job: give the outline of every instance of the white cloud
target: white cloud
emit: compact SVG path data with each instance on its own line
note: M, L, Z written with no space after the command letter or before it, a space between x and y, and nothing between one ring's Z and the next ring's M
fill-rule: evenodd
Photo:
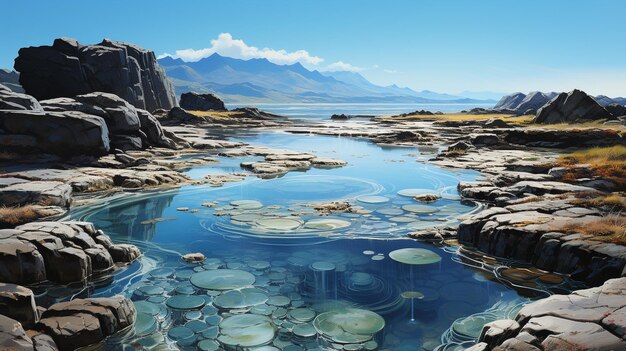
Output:
M327 66L322 70L325 71L344 71L357 72L362 70L363 69L342 61L338 61L333 63L332 63Z
M217 39L211 40L211 47L196 50L190 49L177 50L174 54L165 53L158 56L161 58L167 56L176 58L180 58L188 62L193 62L209 56L215 53L225 56L241 59L264 58L276 64L292 64L298 62L307 65L318 65L324 60L320 57L311 55L307 50L300 50L289 52L283 49L279 50L275 50L270 48L264 48L260 49L256 47L247 45L243 40L234 39L230 33L220 33Z
M390 74L394 74L397 73L397 70L385 69L383 69L383 72Z

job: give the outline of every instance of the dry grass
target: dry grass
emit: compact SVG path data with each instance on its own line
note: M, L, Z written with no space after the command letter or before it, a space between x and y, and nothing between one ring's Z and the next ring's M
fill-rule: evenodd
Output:
M619 145L610 147L598 147L579 151L566 155L561 156L557 162L564 167L573 167L578 164L589 164L592 172L594 175L612 182L621 190L626 189L626 146ZM562 178L567 180L575 176L568 173Z
M32 221L39 218L39 214L35 210L33 206L28 205L21 207L0 207L0 224L11 226L15 226Z
M592 236L594 240L613 243L617 244L626 245L626 217L619 215L610 215L593 221L581 223L568 224L562 229L569 233L580 233L580 234Z
M605 120L600 120L585 122L566 123L546 124L533 124L532 119L527 122L522 122L533 128L547 129L568 130L576 130L597 129L612 130L617 133L622 134L626 133L626 126L621 124L615 125L604 125Z
M236 117L241 115L241 113L240 112L232 111L216 111L210 110L212 111L186 111L188 112L199 117L208 117L214 119L227 119Z
M438 121L483 121L491 119L501 119L507 122L524 123L532 119L535 116L518 116L507 114L480 114L478 115L462 113L448 113L450 114L428 115L421 115L417 114L413 115L388 117L390 116L381 117L381 119L392 121L409 121L413 120Z
M572 201L572 204L577 206L593 208L599 208L607 212L615 213L616 212L622 212L626 210L626 197L623 196L617 193L612 194L594 197L583 198Z

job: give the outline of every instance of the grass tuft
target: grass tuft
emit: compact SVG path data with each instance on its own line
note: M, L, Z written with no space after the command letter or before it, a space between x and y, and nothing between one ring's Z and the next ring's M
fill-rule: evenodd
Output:
M557 161L560 166L567 168L572 168L578 164L589 164L592 172L596 176L611 181L616 185L618 189L622 190L626 189L626 146L620 145L609 147L598 147L579 151L566 155L561 156ZM562 179L571 181L575 180L575 176L567 172Z
M35 220L39 218L39 214L35 210L33 206L27 205L28 206L16 207L0 207L0 223L5 225L11 226L15 226L29 222Z
M617 244L626 245L626 217L619 215L609 215L589 222L569 224L562 228L564 231L570 233L578 233L590 236L595 240Z

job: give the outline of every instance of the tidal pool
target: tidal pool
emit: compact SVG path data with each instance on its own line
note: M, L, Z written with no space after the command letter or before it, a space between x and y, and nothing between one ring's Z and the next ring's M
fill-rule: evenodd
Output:
M456 246L439 247L406 239L406 234L413 230L457 223L463 215L480 209L476 204L461 203L456 190L458 181L477 179L477 172L446 170L415 160L426 157L416 148L382 148L365 141L333 137L309 136L265 132L233 136L244 142L308 152L349 161L346 167L293 172L276 179L248 178L240 183L227 183L224 187L190 186L179 189L129 194L73 211L70 218L91 221L118 242L131 242L139 247L145 255L137 262L90 290L91 297L124 294L135 301L139 316L133 330L107 340L105 348L118 350L120 344L157 350L169 348L211 350L457 350L473 344L485 322L513 316L528 299L501 282L505 263L460 254ZM187 173L196 179L210 173L234 171L242 158L219 158L220 163L191 169ZM328 201L349 201L357 210L353 213L320 216L310 205ZM567 281L552 286L528 280L525 289L541 294L558 289L568 290ZM426 204L415 201L411 195L431 192L442 197L438 201ZM184 263L180 255L193 252L203 253L208 258L200 263Z

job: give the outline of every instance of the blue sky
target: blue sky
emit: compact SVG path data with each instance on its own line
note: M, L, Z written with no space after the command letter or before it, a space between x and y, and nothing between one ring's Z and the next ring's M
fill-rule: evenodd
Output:
M463 90L508 92L537 90L558 91L580 88L594 94L626 95L626 1L616 0L577 1L435 0L397 0L375 1L365 0L269 1L249 0L207 1L111 0L105 1L31 0L0 0L4 16L0 24L0 67L11 67L19 47L50 44L55 37L70 36L84 43L95 43L105 37L134 43L152 49L158 54L181 52L187 56L223 50L250 57L265 55L278 62L298 60L310 68L325 70L342 67L357 70L368 79L380 85L397 84L419 90L426 89L457 94Z

